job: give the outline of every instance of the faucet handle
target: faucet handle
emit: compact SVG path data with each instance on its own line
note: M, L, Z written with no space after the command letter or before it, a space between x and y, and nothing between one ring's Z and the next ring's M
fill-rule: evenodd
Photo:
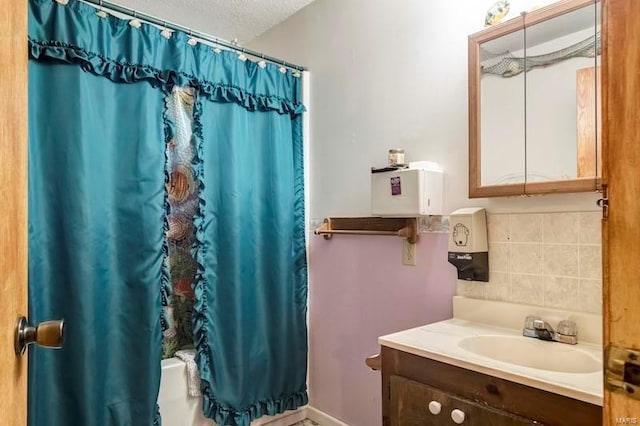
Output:
M556 331L560 334L566 336L577 336L578 331L577 330L577 326L575 322L570 320L563 320L558 323L557 329Z
M530 315L526 316L525 321L524 328L529 330L533 330L535 329L534 322L542 319L538 316L533 315Z
M549 333L553 333L554 331L550 324L545 321L540 319L537 319L533 321L533 325L535 330L548 331Z

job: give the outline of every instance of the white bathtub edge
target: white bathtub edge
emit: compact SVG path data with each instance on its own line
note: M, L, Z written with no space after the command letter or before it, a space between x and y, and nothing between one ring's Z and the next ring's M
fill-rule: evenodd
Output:
M160 391L158 397L158 402L164 426L216 426L216 423L202 415L202 405L201 398L190 397L188 393L186 364L178 358L168 358L161 361L162 374ZM265 416L252 422L250 426L289 426L306 418L308 405L273 416ZM327 423L327 426L332 426L332 423Z

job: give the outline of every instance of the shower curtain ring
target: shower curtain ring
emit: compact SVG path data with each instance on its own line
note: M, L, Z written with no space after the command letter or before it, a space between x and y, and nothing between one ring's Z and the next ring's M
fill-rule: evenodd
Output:
M265 57L264 53L260 53L260 58L262 59L258 62L258 66L263 69L266 68L266 64Z
M98 10L96 13L97 16L101 18L105 18L107 17L107 13L103 11L103 0L99 0L99 5Z
M133 9L131 9L133 13L133 19L130 20L129 23L130 26L135 28L139 28L141 27L141 23L137 18L137 11Z
M161 35L167 39L168 39L171 37L171 33L167 27L167 23L166 20L163 20L163 28L161 32Z
M193 30L191 29L189 29L189 38L187 43L192 46L195 46L198 42L193 36Z
M239 48L239 52L240 52L238 55L238 59L239 59L244 62L245 60L246 62L247 58L245 54L245 47L241 47L243 48Z

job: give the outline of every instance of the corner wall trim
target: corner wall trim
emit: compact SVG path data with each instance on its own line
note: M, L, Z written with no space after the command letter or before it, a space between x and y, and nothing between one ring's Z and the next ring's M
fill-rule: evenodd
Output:
M348 424L325 413L313 407L309 406L307 408L307 418L316 422L323 426L349 426Z
M299 408L295 410L287 411L283 413L276 416L267 416L257 420L251 423L252 426L288 426L301 421L307 418L307 406Z

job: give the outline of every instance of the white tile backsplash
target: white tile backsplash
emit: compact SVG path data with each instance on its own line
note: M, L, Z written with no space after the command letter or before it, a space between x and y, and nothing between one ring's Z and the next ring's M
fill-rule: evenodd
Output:
M511 301L517 303L540 305L544 305L544 283L542 275L522 274L511 274Z
M602 273L601 250L601 245L581 245L579 248L579 274L580 278L597 279L602 279Z
M511 275L507 272L492 272L490 278L490 282L484 285L484 298L487 299L502 301L507 301L511 300L511 296L510 292L511 288Z
M483 298L484 292L484 287L488 284L484 283L476 282L461 280L457 280L457 295L473 298Z
M487 215L488 236L490 242L510 242L510 215L504 214L498 214L496 215Z
M578 245L558 244L544 244L544 248L543 255L544 259L543 264L543 274L549 276L554 276L579 277L579 251L580 247Z
M543 215L539 214L529 214L525 215L519 214L521 215L510 215L511 229L511 242L518 243L541 243L543 234Z
M580 244L601 244L601 232L602 212L598 211L599 212L584 212L580 213Z
M511 251L511 244L507 243L497 243L491 243L489 251L490 267L492 271L510 273Z
M581 311L593 313L601 313L602 309L602 283L601 279L594 280L580 279L579 286L580 284L580 305L579 310Z
M544 277L545 306L554 308L558 308L570 310L575 310L575 307L579 306L580 298L579 279L566 277L552 276Z
M543 237L545 243L571 243L575 244L579 243L580 227L580 213L552 213L550 214L545 214L543 222L544 233Z
M540 243L536 244L520 243L511 243L511 268L510 272L514 273L542 274L543 270L543 245ZM491 267L491 259L489 259L490 269Z
M491 214L487 216L488 228L490 281L485 283L458 281L458 294L468 297L528 304L600 314L602 309L601 226L601 212L538 213L507 214Z

